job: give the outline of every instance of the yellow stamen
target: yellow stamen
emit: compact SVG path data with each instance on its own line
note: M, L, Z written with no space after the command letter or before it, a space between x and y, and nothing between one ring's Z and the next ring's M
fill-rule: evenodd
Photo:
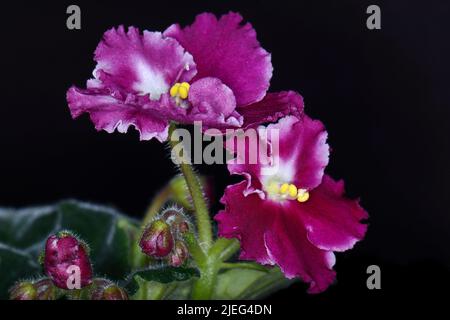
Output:
M188 96L189 91L190 87L189 83L185 82L181 83L176 83L171 87L170 92L171 97L178 97L182 99L186 99Z
M180 85L181 84L177 83L171 87L170 92L171 97L175 97L178 93Z
M280 188L280 190L279 190L281 194L285 194L287 193L289 188L289 184L285 183L283 183Z
M297 187L295 185L291 184L290 184L288 189L288 193L290 197L295 198L296 198L297 194Z
M305 189L300 189L298 190L297 201L301 203L306 202L309 198L309 192Z

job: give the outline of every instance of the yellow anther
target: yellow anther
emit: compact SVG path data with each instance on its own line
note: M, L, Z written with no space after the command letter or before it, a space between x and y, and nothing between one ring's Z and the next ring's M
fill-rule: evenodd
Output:
M181 99L186 99L188 96L188 89L185 88L187 87L181 86L180 86L178 90L178 94Z
M309 198L309 192L307 190L303 189L300 189L298 190L297 201L302 203L307 201Z
M188 94L190 87L189 83L185 82L181 83L176 83L171 87L170 92L171 97L178 97L182 99L186 99L188 96Z
M181 84L177 83L175 84L171 87L170 92L171 97L173 97L177 96L179 91L180 85Z
M290 184L288 189L288 193L290 197L295 198L297 195L297 187L295 185L291 184Z
M285 194L287 193L289 188L289 184L285 183L281 185L280 190L279 190L281 194Z
M190 84L187 82L183 82L179 85L182 87L183 87L187 88L185 89L189 91L190 87Z

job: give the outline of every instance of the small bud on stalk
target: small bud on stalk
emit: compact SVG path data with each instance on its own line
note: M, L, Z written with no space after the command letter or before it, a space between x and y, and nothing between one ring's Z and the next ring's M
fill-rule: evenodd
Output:
M111 281L106 279L95 279L93 285L93 289L91 295L91 300L129 300L128 294L125 289L117 285Z
M57 297L57 289L51 280L47 278L42 278L44 279L39 280L34 283L37 293L37 300L55 300Z
M148 255L153 257L160 258L167 256L172 250L174 241L170 226L164 221L159 219L152 222L144 231L139 244L143 252Z
M36 300L37 296L37 291L32 282L28 281L24 281L16 284L10 289L10 300Z
M189 256L189 252L187 247L183 241L177 240L175 243L174 249L170 255L169 258L169 262L171 266L178 267L182 265L187 259Z
M89 258L87 245L69 232L61 232L56 235L50 236L47 240L45 249L44 264L45 273L48 275L56 286L62 289L80 289L92 283L92 267Z

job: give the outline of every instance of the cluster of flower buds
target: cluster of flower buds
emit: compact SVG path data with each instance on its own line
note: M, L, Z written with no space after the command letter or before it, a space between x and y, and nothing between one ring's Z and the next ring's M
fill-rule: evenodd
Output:
M187 247L183 240L183 234L187 232L192 228L188 218L183 212L182 209L176 208L169 208L161 212L151 223L146 226L139 243L143 253L151 257L165 260L171 265L175 267L181 266L189 258L189 252Z
M50 279L46 278L42 278L37 280L31 281L24 281L16 283L9 291L11 300L55 300L58 295L58 290Z
M89 248L86 243L69 231L62 231L47 238L44 253L40 256L40 261L43 265L45 274L49 277L33 281L24 281L16 283L10 290L10 299L15 300L54 300L66 294L70 298L81 299L104 300L128 300L128 295L126 291L113 282L107 279L93 279L93 272L89 256Z

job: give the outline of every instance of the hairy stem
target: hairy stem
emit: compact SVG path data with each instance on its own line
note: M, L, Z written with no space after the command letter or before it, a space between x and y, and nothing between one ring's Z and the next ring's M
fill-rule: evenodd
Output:
M203 193L201 185L198 178L194 172L193 167L178 155L174 151L173 156L178 157L179 166L187 184L189 192L190 192L194 208L200 243L207 251L211 245L213 240L211 222L209 215L208 208ZM169 129L169 143L173 149L178 143L183 143L173 140L172 139L172 135L177 127L172 123Z

